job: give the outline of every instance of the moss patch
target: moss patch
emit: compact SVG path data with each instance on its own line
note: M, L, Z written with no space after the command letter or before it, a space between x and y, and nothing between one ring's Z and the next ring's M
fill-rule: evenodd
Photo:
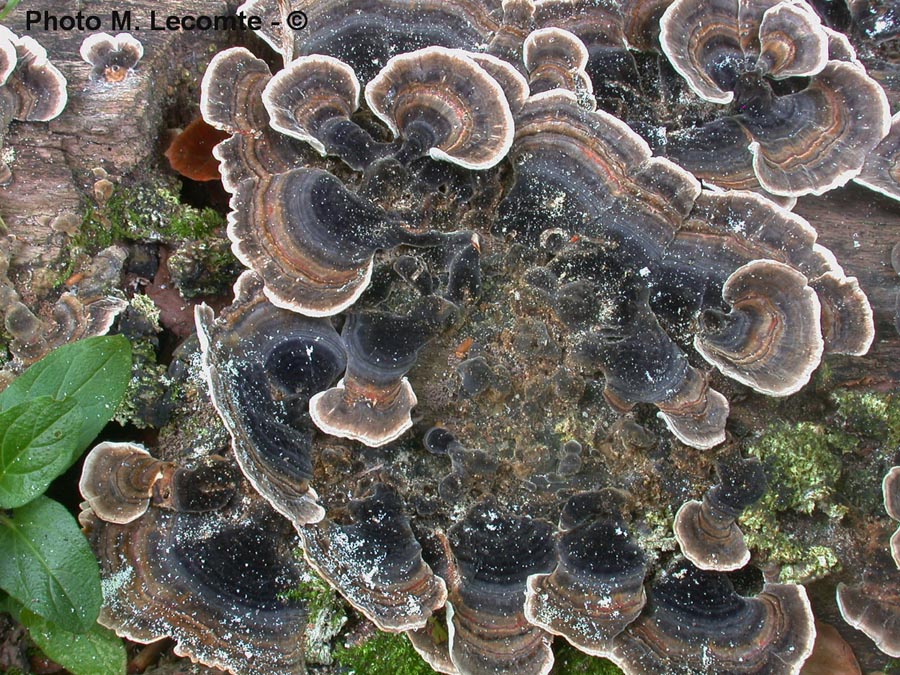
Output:
M80 232L73 237L73 244L90 252L95 252L121 241L159 241L170 242L206 238L215 230L224 226L224 217L210 208L198 209L182 203L173 187L165 185L136 186L128 188L120 185L115 188L108 200L102 204L89 206L85 212Z
M610 661L604 658L594 657L577 650L569 644L561 640L557 640L554 646L555 660L551 675L622 675L622 671Z
M338 645L334 652L334 660L350 672L359 675L433 675L434 671L425 662L414 649L407 638L403 635L379 632L362 644L354 647L345 647Z

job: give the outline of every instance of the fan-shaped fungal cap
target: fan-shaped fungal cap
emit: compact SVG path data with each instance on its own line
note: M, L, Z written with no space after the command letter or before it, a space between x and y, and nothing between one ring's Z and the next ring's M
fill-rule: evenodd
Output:
M826 273L812 280L810 284L819 297L822 307L822 328L825 352L860 356L867 353L874 340L875 334L873 310L860 286L856 277L846 277L838 266L838 271Z
M853 181L894 199L900 200L900 112L892 117L890 130L888 134L867 156L861 172Z
M597 656L606 656L611 652L613 638L638 616L646 601L643 584L647 561L639 546L631 541L624 523L615 514L604 514L604 501L609 498L601 492L579 493L568 500L560 524L561 532L556 545L559 563L551 574L537 574L529 577L524 611L528 621L554 634L561 635L582 651ZM584 511L575 522L568 522L565 511L577 511Z
M408 145L418 153L427 154L434 159L448 161L470 169L486 169L495 165L505 157L513 141L514 125L509 104L502 88L481 66L458 50L430 47L418 51L393 57L381 72L366 85L365 96L369 107L391 130L395 136L402 136Z
M4 102L0 97L0 109L5 105L11 105L12 118L19 121L40 122L52 120L62 112L67 102L67 81L59 70L49 62L46 51L37 41L30 37L18 37L5 28L0 38L0 43L10 42L15 50L14 68L7 74L0 90L9 100ZM0 70L10 71L5 59L0 59ZM8 48L4 48L3 52L7 58L9 54Z
M781 79L793 76L811 76L821 71L828 61L828 36L822 29L821 21L812 8L802 2L791 0L784 0L764 11L758 32L760 51L756 64L757 69L764 74L768 74L777 79Z
M573 34L560 28L546 28L532 32L525 41L523 54L524 64L529 73L529 87L532 95L558 88L566 89L578 94L592 94L592 83L585 70L588 60L588 51L584 44Z
M270 70L264 61L256 57L245 48L235 47L217 53L210 62L201 82L200 111L206 122L218 129L232 133L254 133L268 125L268 116L262 102L262 92L272 77Z
M884 477L882 483L883 497L885 509L888 515L896 521L900 521L900 466L894 466ZM892 536L890 542L890 548L892 556L899 569L900 567L900 525Z
M501 87L509 104L511 112L514 116L522 107L530 94L528 80L510 63L490 54L486 54L470 52L463 52L463 54L474 61L490 75Z
M344 310L355 302L370 282L375 250L392 248L405 240L403 229L383 210L365 198L350 191L333 174L317 169L304 168L241 183L231 200L228 231L234 253L243 264L259 273L265 282L265 294L275 305L311 316L329 316Z
M746 68L738 25L739 5L738 0L716 0L702 3L695 0L675 0L666 10L660 20L660 43L663 51L678 73L682 76L697 95L706 100L718 103L730 103L734 96L731 90L738 74Z
M803 2L794 1L746 3L733 0L717 0L711 4L694 0L676 0L662 16L660 40L666 55L695 92L705 99L723 104L735 100L735 115L680 132L667 154L676 160L687 159L686 167L705 177L726 176L717 184L749 190L755 181L769 193L786 197L821 193L844 184L858 174L867 155L887 133L889 111L882 88L866 74L865 69L825 30L814 11ZM800 76L812 77L806 88L782 95L774 92L770 78L783 79ZM838 60L828 60L832 43ZM747 150L752 157L752 177L748 169ZM689 145L699 146L702 150L691 150Z
M323 156L328 152L318 133L325 123L335 118L346 119L359 107L360 85L353 70L343 62L328 56L315 55L297 58L275 75L268 83L262 93L262 100L269 114L271 126L280 132L309 143Z
M107 522L122 524L128 523L140 517L149 508L155 485L173 465L153 458L145 448L137 444L104 442L95 446L85 458L79 485L80 492L87 501L92 511L101 519Z
M79 484L80 491L93 512L104 521L119 524L130 523L143 515L150 506L185 512L197 513L224 508L235 494L238 473L231 463L219 456L206 456L190 469L153 458L146 449L137 444L104 442L95 446L85 459Z
M143 55L143 47L140 41L129 33L119 33L114 37L106 33L96 33L85 38L80 48L80 55L83 60L93 66L91 79L95 80L102 79L109 83L118 83L125 79L129 73L133 70Z
M310 318L272 306L264 297L260 278L249 270L241 276L235 286L235 302L216 320L210 307L201 304L196 310L197 330L203 352L203 362L213 402L232 438L232 446L241 469L253 485L276 509L298 526L321 520L325 511L316 502L316 494L308 482L312 478L311 429L295 422L304 413L310 396L333 384L344 368L346 359L340 338L327 320Z
M753 673L757 675L796 675L813 648L815 633L811 608L804 587L791 584L766 584L757 597L738 596L725 573L702 571L685 562L663 574L662 579L651 588L648 609L617 638L612 660L630 675L657 675L661 673L687 672L711 675L723 673Z
M746 264L734 271L723 286L722 297L732 309L727 313L707 308L701 316L701 329L694 339L694 345L701 355L725 374L761 392L775 396L784 396L795 392L805 385L820 361L824 348L820 324L820 303L815 293L807 284L806 277L785 264L769 260L757 260Z
M328 521L301 529L305 555L312 566L356 608L383 630L397 632L424 627L432 612L444 605L447 595L446 585L421 558L421 547L411 530L401 499L392 489L382 484L377 484L372 495L364 499L351 502L349 508L353 518L350 525L341 525Z
M674 533L682 552L691 563L704 570L729 571L743 567L750 560L750 552L744 541L743 534L735 522L745 507L758 500L765 491L766 481L760 462L754 458L721 464L717 467L721 483L707 491L702 501L687 501L677 512L674 523Z
M345 377L335 387L314 395L309 404L310 414L315 425L324 432L336 436L354 439L372 447L378 447L398 438L412 426L410 411L418 401L405 375L414 365L419 350L444 324L452 306L434 296L425 300L408 315L402 316L378 312L354 313L349 316L342 332L342 338L347 350L348 359Z
M847 623L867 635L883 653L896 658L900 657L900 596L896 579L878 588L870 584L852 585L838 584L836 599L841 615Z
M751 83L738 97L744 102L742 115L738 118L754 139L749 148L752 155L754 170L763 188L776 195L795 196L818 194L843 185L859 173L868 155L888 133L890 128L890 111L884 90L856 64L830 60L823 70L812 78L806 88L794 94L771 98L768 82ZM763 103L763 99L771 99L771 104Z
M305 673L302 638L308 618L299 602L284 599L284 594L301 581L294 550L299 544L287 520L280 519L258 498L249 507L243 499L221 511L189 513L151 508L135 521L125 524L106 523L87 510L79 516L100 564L104 599L99 622L135 642L147 643L171 636L175 641L175 653L238 675L250 675L262 672L295 675Z
M501 513L495 503L487 501L473 507L463 520L449 530L450 547L455 558L455 572L447 605L450 658L461 675L488 675L492 673L531 675L546 675L552 666L553 656L548 635L525 620L523 602L527 579L530 575L551 571L554 563L552 528L548 522Z
M709 449L725 441L725 426L730 408L727 400L721 393L710 387L706 376L694 367L688 366L684 381L668 400L657 402L658 414L672 433L685 444L698 449Z

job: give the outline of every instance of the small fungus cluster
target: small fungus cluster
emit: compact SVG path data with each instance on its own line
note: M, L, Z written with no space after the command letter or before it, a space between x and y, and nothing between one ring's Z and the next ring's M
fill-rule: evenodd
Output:
M816 637L812 613L803 585L766 583L752 593L736 591L728 572L748 565L751 554L735 521L767 488L760 461L731 457L716 464L720 482L678 511L673 531L684 557L643 547L635 497L648 497L655 433L631 421L601 430L621 413L655 410L664 448L706 452L725 443L730 402L724 393L744 388L779 398L801 390L826 354L865 355L874 337L872 311L855 277L848 277L809 223L782 205L798 195L821 193L861 175L866 157L889 132L888 102L843 35L828 29L803 0L740 0L596 3L588 0L318 0L314 2L251 0L240 9L263 18L260 35L283 59L279 70L241 46L216 54L202 81L201 111L206 122L227 136L214 150L231 208L226 231L243 266L230 308L197 308L196 324L211 400L233 442L223 456L154 459L141 449L99 446L85 464L85 524L104 567L105 624L139 642L174 636L179 653L236 672L302 673L302 608L278 593L297 571L286 550L296 532L307 562L352 605L384 631L403 632L432 668L444 673L546 675L553 664L552 636L561 636L579 650L611 659L627 673L798 673ZM648 113L683 83L696 97L697 118L651 134ZM664 60L658 89L641 93L636 64ZM304 31L279 32L283 11L298 9L310 16ZM663 497L666 507L685 501L684 493ZM233 457L243 478L225 469Z

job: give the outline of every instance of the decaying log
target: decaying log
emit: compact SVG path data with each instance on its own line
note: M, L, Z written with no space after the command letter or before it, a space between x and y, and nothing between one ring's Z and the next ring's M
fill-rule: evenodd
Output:
M117 84L90 80L91 66L80 59L79 50L82 40L94 31L43 30L43 24L26 29L25 12L31 10L58 16L74 14L76 5L46 1L22 3L4 23L20 36L29 35L46 48L51 61L68 79L68 104L60 116L48 123L13 122L4 145L11 158L12 183L0 189L0 214L12 239L5 243L12 255L10 275L27 305L38 302L49 289L50 279L57 278L67 237L50 227L56 217L72 214L81 219L97 178L93 169L102 168L113 182L136 171L153 171L166 166L161 145L167 118L174 111L198 110L200 77L213 54L240 36L224 31L191 31L148 30L151 9L160 14L227 14L227 4L211 0L164 5L150 0L129 0L118 6L104 1L78 4L83 14L100 16L103 31L114 34L110 13L112 9L132 12L132 33L143 42L144 56L133 73Z

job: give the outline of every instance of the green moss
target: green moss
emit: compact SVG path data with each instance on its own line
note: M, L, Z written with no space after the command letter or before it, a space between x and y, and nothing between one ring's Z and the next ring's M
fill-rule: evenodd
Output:
M380 632L360 645L352 647L338 646L334 652L334 661L356 675L433 675L434 672L414 649L406 637L401 634L393 634Z
M769 562L775 563L780 567L779 581L783 583L804 583L826 576L840 568L838 559L834 551L829 547L820 545L806 546L782 530L774 512L760 505L756 505L746 510L739 521L748 547Z
M809 515L818 506L825 511L841 473L841 454L855 448L854 439L843 431L831 429L811 422L801 422L794 425L781 423L774 425L748 450L749 454L758 457L766 467L769 479L769 488L759 507L780 512L792 509Z
M837 407L836 421L848 432L874 441L880 445L890 446L893 450L900 442L900 398L892 394L881 394L873 392L862 392L847 390L839 390L832 393L832 399Z
M206 238L215 230L224 226L224 218L214 210L208 208L198 209L181 203L177 194L172 187L165 185L142 186L130 187L117 186L107 201L100 205L91 205L86 209L80 232L73 237L73 245L94 253L121 240L170 242Z
M321 612L340 605L336 593L319 577L313 574L309 574L296 586L283 594L286 599L300 601L305 604L308 615L308 623L316 623Z
M554 644L555 660L551 675L622 675L622 671L610 661L604 658L594 657L579 651L564 641L559 640Z

